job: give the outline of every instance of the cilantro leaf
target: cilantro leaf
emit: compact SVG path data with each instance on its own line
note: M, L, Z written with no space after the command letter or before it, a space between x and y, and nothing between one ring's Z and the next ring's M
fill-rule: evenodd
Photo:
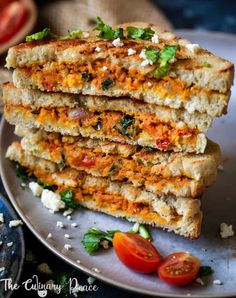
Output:
M203 64L203 66L207 67L208 69L211 65L207 62L205 61Z
M69 189L66 189L64 190L59 193L61 197L61 200L65 203L67 207L74 209L79 208L77 207L81 207L81 206L78 202L74 200L74 196L73 191Z
M42 40L46 38L56 38L56 35L52 33L50 29L49 28L45 28L41 31L28 36L26 36L26 42L30 42L36 40Z
M155 32L150 28L141 28L130 26L126 28L126 29L128 33L127 37L130 38L134 39L141 38L139 39L149 40L153 36Z
M153 61L151 62L156 63L158 60L158 56L159 50L154 49L150 49L149 48L145 49L145 55L147 59Z
M166 45L160 50L158 62L159 62L159 67L155 70L154 77L159 78L160 78L168 74L170 68L169 63L171 63L171 61L175 56L176 53L179 48L179 45Z
M102 240L106 240L110 243L108 244L112 244L112 242L115 232L118 232L118 230L109 230L106 232L105 232L94 227L92 228L90 228L84 235L82 241L82 243L86 251L91 255L98 251L101 246L101 242Z
M133 117L129 115L125 115L118 123L118 124L114 126L114 129L120 133L121 135L125 136L130 137L130 133L129 130L130 126L134 123L134 119Z
M99 35L98 36L103 39L107 39L110 40L115 39L119 37L119 38L123 38L124 37L123 33L123 29L119 27L117 30L115 30L110 26L104 23L104 21L99 17L97 17L98 24L97 27L94 28L94 30L100 31Z
M25 182L28 178L27 170L19 164L17 162L16 167L16 174L19 179L23 182Z
M65 40L72 39L81 38L82 34L82 33L81 29L74 29L76 30L68 31L68 35L63 36L58 39Z
M213 272L212 268L209 266L201 266L199 270L199 277L202 277L207 276L212 274Z

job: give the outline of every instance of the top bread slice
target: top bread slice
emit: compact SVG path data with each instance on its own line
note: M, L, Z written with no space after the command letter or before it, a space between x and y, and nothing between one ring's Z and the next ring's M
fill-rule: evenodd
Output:
M160 28L146 23L128 23L120 26L151 27L157 34L160 43L154 43L148 40L122 38L123 45L117 47L113 45L112 40L104 40L94 36L95 32L90 32L87 38L68 40L52 40L24 43L9 49L6 66L18 69L14 72L13 79L16 87L37 88L43 91L59 91L73 93L80 93L92 95L123 96L130 96L136 99L142 99L146 101L176 108L184 107L190 112L198 111L207 113L213 116L218 116L225 112L230 94L230 90L233 80L234 69L233 64L210 53L206 50L191 44L190 42ZM179 45L180 47L176 54L176 61L172 63L169 74L159 80L154 78L155 62L153 65L141 66L142 58L139 56L142 50L148 47L154 49L161 49L166 45ZM81 67L92 74L93 78L89 81L83 81L81 77ZM103 89L101 83L108 79L112 80L112 85ZM128 56L128 49L136 50L135 54Z

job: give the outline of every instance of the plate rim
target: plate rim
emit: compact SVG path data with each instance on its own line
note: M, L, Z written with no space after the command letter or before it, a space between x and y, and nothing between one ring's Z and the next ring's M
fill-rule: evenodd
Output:
M122 283L111 278L106 277L101 274L103 273L97 274L92 270L81 264L77 264L68 257L57 250L36 231L28 220L24 215L22 211L15 200L7 183L2 164L2 158L0 158L0 173L4 187L8 195L10 200L16 211L30 230L38 239L41 243L55 255L75 268L106 283L111 285L134 293L143 294L150 296L163 297L180 297L180 298L188 296L188 295L172 293L167 293L159 292L151 290L142 290L139 288L134 287L136 286L125 285ZM196 36L200 34L207 36L212 36L213 35L219 38L223 38L232 39L236 42L236 35L232 34L213 31L203 30L205 31L186 29L177 29L173 31L178 35L185 34L191 34ZM211 297L235 297L236 293L236 289L235 292L228 292L216 294L191 294L191 297L200 297L204 298ZM2 116L0 127L0 148L2 148L4 126L9 125Z
M14 281L14 283L18 284L19 280L20 280L23 270L25 258L25 245L24 234L23 230L21 226L20 227L19 225L18 230L20 234L20 240L22 252L21 257L20 255L19 269L16 275L16 277ZM0 197L4 204L10 212L10 213L14 219L19 217L19 215L15 208L12 207L5 196L1 193L0 192ZM5 297L5 298L9 298L14 294L14 290L9 290L11 291L8 291ZM1 132L1 128L0 130ZM1 173L1 169L0 171Z

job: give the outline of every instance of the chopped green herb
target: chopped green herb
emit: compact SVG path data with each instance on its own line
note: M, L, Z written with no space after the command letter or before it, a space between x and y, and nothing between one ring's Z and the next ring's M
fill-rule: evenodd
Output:
M150 28L141 28L130 26L126 28L126 29L128 33L127 37L129 38L136 39L138 38L146 40L150 40L152 36L153 36L155 32Z
M147 59L153 61L151 62L156 63L158 60L158 56L159 50L154 49L150 49L149 48L145 49L145 55Z
M88 81L92 80L93 77L91 73L87 72L83 72L82 75L82 79L86 81Z
M107 240L111 246L112 244L112 242L115 232L118 232L118 230L112 230L105 232L94 227L92 228L90 228L84 235L82 241L82 243L86 251L91 255L98 251L101 246L101 241L103 240Z
M150 241L152 241L152 237L148 230L147 229L144 225L140 225L139 228L138 233L139 231L140 236L141 236L146 239Z
M61 291L64 294L69 294L70 291L69 286L70 278L71 278L70 274L69 274L65 272L61 273L60 273L55 276L55 280L57 285L60 285Z
M202 277L207 276L212 274L213 272L212 268L209 266L201 266L199 270L199 277Z
M59 39L64 40L74 39L81 38L82 34L82 33L81 29L75 29L77 30L68 31L68 35L60 37L59 38Z
M41 31L28 36L26 36L26 41L29 42L36 40L42 40L46 38L50 38L52 37L52 33L50 29L49 28L45 28Z
M19 164L17 162L16 167L16 174L19 179L23 182L25 182L28 178L27 170Z
M205 61L203 64L203 66L207 67L208 69L211 65L207 62Z
M166 45L160 50L158 62L159 64L159 65L155 71L154 75L156 78L160 78L168 74L169 70L169 63L170 63L172 59L174 59L176 53L179 48L179 45Z
M71 30L73 31L68 31L68 34L64 36L60 36L52 32L50 28L45 28L41 31L28 36L26 36L26 42L36 41L38 40L42 40L46 38L64 40L80 38L82 35L82 31L79 29Z
M145 151L150 152L156 151L155 150L155 149L149 146L150 147L145 147Z
M134 118L133 117L129 115L125 115L115 127L114 125L114 129L116 129L121 135L125 136L130 137L130 134L129 129L132 124L133 124L134 120Z
M119 38L123 38L124 37L123 33L123 29L121 28L117 28L119 29L115 30L110 26L104 23L104 21L99 17L97 17L98 25L98 26L93 29L101 32L99 34L98 36L103 39L107 39L110 40L115 39L119 37Z
M65 189L67 190L64 190L60 192L61 200L65 203L67 207L74 209L81 207L81 206L78 202L74 200L74 195L72 190L69 189Z
M105 90L109 88L113 85L113 80L112 80L109 78L108 78L101 83L103 91L104 90Z

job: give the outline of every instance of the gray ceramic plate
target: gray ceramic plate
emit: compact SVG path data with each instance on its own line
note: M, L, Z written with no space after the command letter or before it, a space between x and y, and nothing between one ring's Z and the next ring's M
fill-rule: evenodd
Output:
M17 284L19 280L22 271L25 253L25 248L23 232L21 226L14 228L9 228L9 222L18 218L14 210L3 196L4 195L0 194L0 213L4 213L4 223L0 225L0 241L3 242L0 248L0 267L5 267L4 271L0 272L0 279L6 279L10 278L13 284ZM12 295L12 291L5 287L5 283L2 280L0 283L0 297L8 298ZM12 241L12 246L8 247L6 243L11 243Z
M219 236L218 226L222 222L232 223L236 231L236 219L235 215L236 205L236 104L236 90L233 90L229 111L227 115L215 120L213 128L209 132L209 136L221 145L224 156L228 156L228 161L224 165L224 172L219 173L216 183L207 191L202 200L204 216L202 234L198 240L192 241L164 231L152 229L154 243L159 249L162 255L166 255L175 251L189 251L201 259L203 265L211 265L215 274L205 279L205 286L193 283L187 287L179 288L170 287L162 282L154 275L143 275L132 272L123 266L117 259L112 249L100 253L92 257L85 252L81 244L82 235L91 227L95 226L102 229L119 229L125 231L130 229L131 223L105 215L85 210L79 211L72 215L71 221L59 214L50 214L42 205L39 199L33 197L31 192L21 189L12 164L4 158L6 148L14 138L13 133L13 128L3 122L1 128L1 154L0 159L3 182L11 200L21 217L37 237L50 249L56 254L72 265L111 284L140 293L170 297L182 297L190 294L194 297L236 296L236 260L233 256L236 246L236 237L223 240ZM236 36L199 32L184 31L178 33L202 45L215 53L236 63ZM67 226L64 231L56 227L56 220L62 220ZM62 251L65 243L73 245L74 249L66 253ZM224 283L220 286L212 284L213 279L219 279ZM69 233L73 238L67 241L64 237L64 233ZM78 229L70 226L71 222L79 223ZM53 239L46 240L48 233L52 233ZM93 267L100 269L100 273L94 272ZM82 263L77 263L78 258Z

